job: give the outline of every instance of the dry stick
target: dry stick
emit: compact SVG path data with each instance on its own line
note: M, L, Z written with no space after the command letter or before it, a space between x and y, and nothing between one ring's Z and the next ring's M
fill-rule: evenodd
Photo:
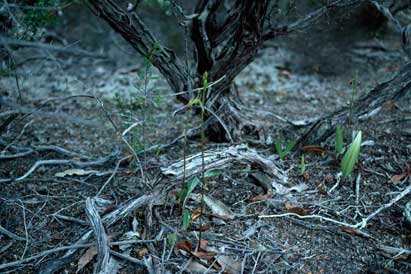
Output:
M301 219L318 219L322 221L326 221L342 226L357 229L362 229L366 227L368 222L382 211L390 207L400 200L404 197L411 192L411 185L410 185L388 203L382 206L372 213L365 218L362 219L362 221L355 224L350 224L336 220L334 219L319 215L301 215L294 213L289 213L269 215L261 215L257 218L277 218L289 216L294 216Z
M78 49L63 47L55 45L36 42L31 42L22 40L6 38L7 37L0 36L0 45L20 46L23 47L33 47L47 50L51 50L56 51L68 53L76 55L81 55L89 57L100 58L107 58L107 56L103 54L95 53L90 52L82 49Z
M129 155L129 156L124 157L120 159L117 163L115 168L108 179L107 180L103 185L96 195L94 196L97 197L103 192L103 191L107 185L114 177L117 172L118 169L120 165L123 161L131 158L132 156Z
M133 147L129 144L125 137L130 130L139 125L143 122L140 121L135 123L131 124L126 130L125 129L121 135L121 137L123 141L127 146L135 158L136 161L139 166L139 168L143 183L150 188L151 188L147 183L145 179L143 168L140 160L136 152Z
M130 212L138 208L148 204L149 202L154 200L160 203L163 197L158 193L155 193L150 195L144 195L132 200L106 215L102 220L106 227L110 227L120 219L124 218ZM90 230L83 234L83 235L75 244L75 246L83 244L90 238L92 234L92 230ZM61 259L62 260L70 258L76 252L79 247L75 247L70 249L69 249ZM53 265L44 273L52 273L57 270Z
M128 255L124 254L111 250L108 252L113 255L117 257L131 262L142 266L146 266L144 262L144 261L134 258Z
M35 170L41 166L46 165L72 165L78 167L85 168L83 167L99 166L103 165L110 161L112 159L112 155L107 157L106 157L95 160L96 161L85 162L70 160L53 159L51 160L40 160L38 161L23 175L14 179L0 179L0 183L19 182L25 179L32 174Z
M109 249L109 242L101 219L95 205L95 200L90 198L86 198L86 206L85 211L88 218L90 222L96 238L97 246L97 262L95 268L94 273L102 274L109 273L109 262L110 258Z
M95 243L88 243L84 244L77 244L66 246L59 247L41 252L37 254L30 257L28 257L24 259L12 262L1 264L0 265L0 270L2 269L14 267L19 266L23 264L49 255L55 253L63 251L68 250L90 247L95 246ZM126 241L122 241L114 242L109 243L110 246L127 245L135 243L139 243L156 242L156 240L130 240ZM112 253L111 249L109 253Z
M355 195L356 195L355 203L356 207L355 211L356 211L355 215L362 216L362 215L359 210L360 198L360 191L361 175L361 171L360 171L357 176L356 181Z
M26 238L22 237L21 237L17 235L12 232L9 231L0 225L0 233L5 235L14 240L19 241L26 241Z

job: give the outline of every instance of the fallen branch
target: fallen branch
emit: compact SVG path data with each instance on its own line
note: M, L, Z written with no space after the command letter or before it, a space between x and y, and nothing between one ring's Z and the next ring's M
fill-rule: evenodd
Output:
M69 53L75 55L90 57L97 58L107 58L107 55L96 53L90 52L83 49L78 49L65 47L37 42L33 42L15 39L8 38L1 36L0 39L0 45L18 46L21 47L32 47L41 49L46 50L56 51L65 53Z
M5 179L0 179L0 183L3 183L18 182L22 181L28 177L36 170L40 167L46 165L69 165L82 168L94 166L100 166L108 163L112 161L114 155L111 155L106 157L98 159L94 161L85 162L70 160L55 159L49 160L40 160L35 163L25 174L19 177L12 179L13 178Z
M273 176L278 180L282 182L286 182L286 177L283 171L275 165L272 161L261 156L256 150L248 148L246 145L237 145L224 148L220 150L209 150L204 152L205 169L208 170L229 168L235 162L242 164L250 164L255 167L262 169L265 172ZM202 160L201 152L186 158L186 172L187 176L194 176L200 174L202 170ZM174 176L178 179L182 178L184 174L184 161L180 160L165 168L161 168L163 175Z
M97 264L96 262L94 273L105 274L109 274L109 263L110 259L109 248L109 241L103 225L102 221L96 208L94 199L87 198L86 203L86 209L85 207L86 214L90 222L96 238L97 250Z
M111 226L121 219L127 216L131 212L137 208L145 206L154 201L158 205L163 202L163 196L159 193L154 192L153 194L149 195L144 195L130 201L120 206L115 210L109 213L102 218L103 225L107 228ZM59 259L55 260L42 268L39 273L45 274L49 274L54 273L58 270L64 267L64 265L68 264L72 261L75 254L78 248L71 248ZM83 244L92 236L93 232L92 230L88 230L78 241L74 245L74 246Z
M410 185L402 191L402 192L392 199L389 203L385 204L369 215L365 218L362 219L362 221L355 224L351 224L340 221L334 219L319 215L301 215L294 213L288 213L268 215L261 215L257 218L279 218L283 217L292 216L296 217L300 219L319 219L320 221L324 221L336 224L342 226L361 230L367 226L369 221L376 216L386 209L389 208L407 195L411 192L411 185Z

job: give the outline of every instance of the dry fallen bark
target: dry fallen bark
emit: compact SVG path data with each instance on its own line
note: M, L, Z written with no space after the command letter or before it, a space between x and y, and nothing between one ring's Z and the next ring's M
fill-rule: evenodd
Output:
M105 227L109 227L115 224L119 220L126 217L128 214L137 208L141 207L153 202L157 205L162 203L163 197L161 193L155 193L148 195L144 195L128 202L120 206L115 210L109 213L101 219ZM68 264L74 260L74 256L79 248L74 248L69 250L59 259L57 259L46 265L38 273L45 274L49 274L54 273ZM93 234L93 230L89 230L83 234L83 235L74 245L76 246L84 244Z
M287 179L285 173L270 160L260 155L256 150L248 148L246 145L238 145L234 146L226 147L219 150L211 150L205 151L205 170L222 169L229 169L234 164L248 164L257 169L260 169L273 177L281 183L285 183ZM190 156L186 159L186 171L187 177L196 176L202 172L202 160L201 153L197 153L197 154ZM167 167L163 168L162 169L163 174L169 176L174 176L178 179L183 178L184 172L184 161L180 160Z
M103 223L96 208L94 199L87 198L86 203L86 209L85 207L86 214L91 224L94 233L96 238L97 246L97 264L96 262L94 273L103 274L109 274L110 269L109 268L109 263L110 257L109 250L109 241L103 225Z

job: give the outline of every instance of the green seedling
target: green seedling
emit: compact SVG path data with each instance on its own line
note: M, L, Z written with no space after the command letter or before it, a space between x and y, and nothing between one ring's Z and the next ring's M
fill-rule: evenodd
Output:
M183 230L187 230L189 226L190 218L190 213L188 209L184 209L182 219L182 228Z
M301 161L300 166L301 174L303 175L305 173L306 169L304 154L302 154L301 157Z
M342 151L343 147L343 134L342 129L340 125L338 125L336 129L336 133L335 148L335 152L337 158Z
M188 179L187 185L185 188L181 189L181 190L179 193L179 201L182 203L183 207L185 206L186 202L187 199L190 194L200 182L200 180L198 177L194 177L189 180Z
M361 145L362 135L361 131L359 131L356 136L354 140L343 157L341 164L342 180L343 180L349 176L353 170L354 167L359 155Z
M167 239L167 243L169 247L170 248L171 248L175 245L177 238L177 233L175 232L168 234Z
M284 149L283 146L283 140L279 138L277 138L275 144L275 146L277 153L282 161L283 160L286 159L285 158L291 151L292 150L296 143L295 139L290 140L285 147Z

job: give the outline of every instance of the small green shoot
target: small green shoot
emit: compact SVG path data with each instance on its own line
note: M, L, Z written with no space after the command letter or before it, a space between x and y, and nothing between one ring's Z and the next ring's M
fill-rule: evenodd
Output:
M179 199L180 201L183 205L184 206L189 195L195 188L200 182L200 180L198 177L194 177L187 181L187 185L186 187L181 189L179 193Z
M282 161L283 160L286 159L285 158L291 151L292 150L296 143L295 139L290 140L287 144L285 148L283 148L283 141L281 138L277 138L275 144L275 146L277 153Z
M190 213L188 209L184 209L182 219L182 228L183 230L187 230L189 226L190 218Z
M335 151L336 156L337 158L342 151L343 147L343 134L342 129L340 125L338 125L336 129L336 134Z
M304 174L306 170L305 159L304 154L301 155L301 159L300 168L302 176Z
M175 232L168 234L167 239L167 243L170 249L171 248L174 246L174 245L177 239L177 233Z
M350 175L358 158L360 150L361 145L362 135L361 131L359 131L356 136L354 140L351 144L344 156L341 162L341 164L342 180L343 180Z
M220 175L225 171L221 169L214 169L212 170L207 170L204 175L206 178L215 177Z

